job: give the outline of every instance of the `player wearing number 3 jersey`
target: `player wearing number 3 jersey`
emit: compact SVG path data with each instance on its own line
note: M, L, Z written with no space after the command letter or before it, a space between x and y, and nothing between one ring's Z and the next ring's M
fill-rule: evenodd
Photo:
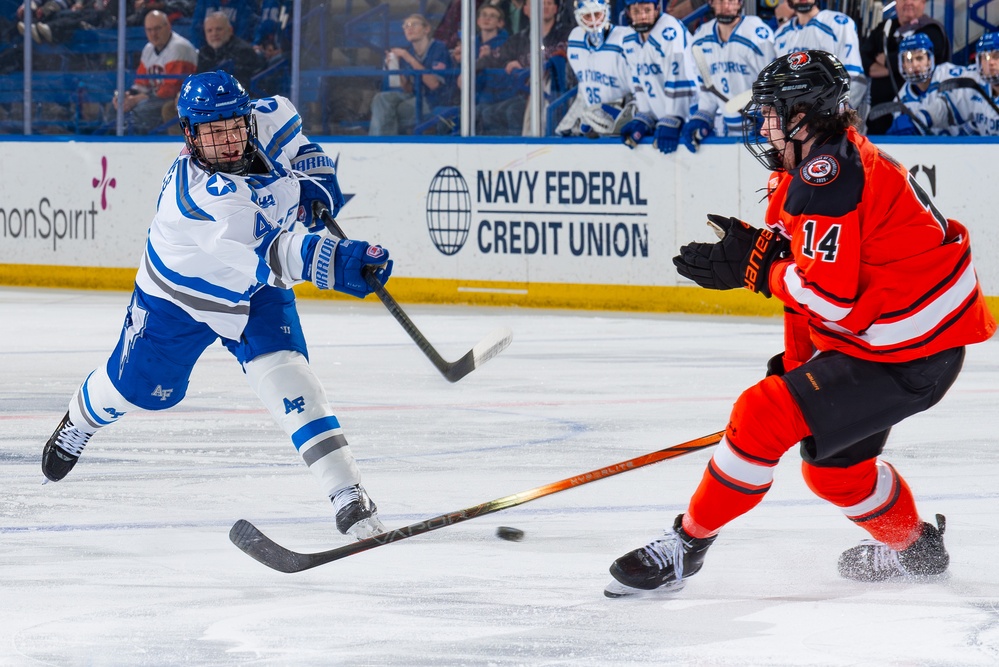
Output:
M802 51L778 58L763 70L755 83L744 126L744 141L753 156L772 171L764 230L730 217L708 216L721 241L683 245L674 261L680 274L711 290L745 287L781 300L785 307L785 351L770 362L768 376L738 397L723 438L689 504L665 536L614 561L608 595L615 597L653 589L675 590L702 567L706 552L723 526L755 507L769 490L780 458L799 442L805 481L815 494L832 503L874 539L842 553L838 570L843 577L864 581L936 575L946 570L950 559L943 543L944 518L937 514L937 526L921 519L912 493L899 471L880 458L892 425L939 402L962 368L965 345L988 340L997 325L987 308L973 266L967 230L957 221L945 219L903 167L856 131L857 113L848 107L849 77L839 60L824 51Z
M161 410L174 406L184 399L193 367L204 350L219 339L240 364L251 387L287 434L334 506L337 529L360 539L384 531L375 507L360 484L360 474L343 432L311 365L291 286L305 281L362 298L371 292L361 272L369 266L385 281L393 268L385 249L362 242L331 238L312 214L312 203L318 200L335 213L343 203L332 160L303 134L301 118L288 99L277 97L253 101L232 75L219 71L188 76L179 94L178 111L187 146L166 174L120 338L109 358L88 376L71 401L67 413L42 450L42 471L49 481L59 481L71 471L92 435L136 409Z

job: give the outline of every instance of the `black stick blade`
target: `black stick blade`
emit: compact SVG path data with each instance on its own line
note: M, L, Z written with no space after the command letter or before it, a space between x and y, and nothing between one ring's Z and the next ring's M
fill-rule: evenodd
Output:
M494 331L476 345L458 360L447 364L446 369L443 374L449 382L456 382L500 353L512 343L513 332L507 328L501 328Z
M284 573L295 573L312 567L310 555L297 553L287 549L277 544L248 521L240 519L232 527L229 533L229 538L239 549L266 566Z

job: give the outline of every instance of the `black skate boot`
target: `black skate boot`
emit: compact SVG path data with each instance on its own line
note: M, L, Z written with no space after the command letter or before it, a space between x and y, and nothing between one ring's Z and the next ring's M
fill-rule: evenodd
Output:
M654 590L665 592L678 591L684 587L686 578L695 574L701 569L707 550L717 537L693 538L682 529L682 514L676 518L671 531L666 531L664 537L619 558L611 565L610 572L616 581L608 585L604 592L607 597L617 598Z
M42 454L42 471L47 479L54 482L62 479L72 470L79 458L85 446L93 434L82 431L76 428L71 421L67 412L63 419L45 445Z
M941 574L946 570L949 564L949 556L943 543L946 522L944 515L936 514L937 527L925 522L923 524L923 533L917 541L903 551L897 551L875 540L866 540L859 545L843 552L839 559L838 568L840 575L846 578L866 582L879 582L897 578L918 578Z
M377 507L360 485L354 485L340 490L331 497L334 507L337 529L343 534L352 536L359 540L377 535L386 532L386 528L377 517Z

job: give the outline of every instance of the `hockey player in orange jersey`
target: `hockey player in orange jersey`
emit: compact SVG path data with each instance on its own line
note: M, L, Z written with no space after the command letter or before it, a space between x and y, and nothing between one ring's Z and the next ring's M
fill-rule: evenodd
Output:
M687 507L664 536L615 560L610 569L614 580L604 593L615 598L651 590L676 590L701 569L707 551L723 526L757 506L771 486L775 466L786 451L800 443L803 476L811 491L835 505L873 538L843 552L837 565L842 576L864 582L937 575L946 570L950 559L943 543L944 517L937 515L936 526L920 518L912 492L898 470L880 458L892 425L937 403L958 376L964 357L964 346L989 339L997 326L985 303L972 262L967 230L958 222L943 217L905 168L857 132L857 113L848 107L849 77L839 60L824 51L804 51L782 56L766 67L756 80L743 131L745 147L770 171L765 228L758 229L734 218L707 216L720 241L684 245L673 261L681 275L708 289L746 288L781 300L785 308L785 351L770 361L767 377L743 392L734 405L726 431Z

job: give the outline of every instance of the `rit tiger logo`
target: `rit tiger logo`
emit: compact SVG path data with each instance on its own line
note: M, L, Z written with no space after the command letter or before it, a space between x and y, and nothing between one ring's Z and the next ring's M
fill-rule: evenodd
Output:
M301 414L304 410L305 404L304 395L293 399L284 398L283 400L286 414L290 413L294 410Z

